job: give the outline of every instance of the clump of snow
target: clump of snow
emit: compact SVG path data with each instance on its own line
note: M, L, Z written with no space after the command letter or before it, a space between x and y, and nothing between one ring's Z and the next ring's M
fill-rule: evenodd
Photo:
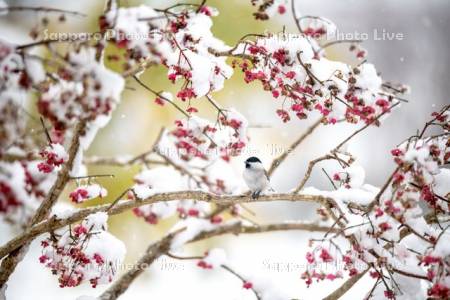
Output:
M24 62L27 70L27 72L31 79L34 84L37 84L45 80L46 76L45 70L41 62L36 58L30 57L26 57Z
M366 90L372 93L376 93L380 88L382 83L382 79L378 75L376 69L374 65L369 63L366 63L361 65L359 69L360 73L355 75L355 77L357 81L356 86L362 89L362 90Z
M357 188L361 187L364 183L365 179L365 171L363 167L359 165L355 164L352 164L351 166L345 169L349 177L349 182L347 183L351 186L349 187Z
M145 199L159 193L173 192L187 190L189 189L189 179L185 176L179 175L181 174L171 167L158 167L143 171L135 176L135 180L136 184L132 187L136 196L140 199ZM157 224L160 219L168 218L178 212L184 217L189 216L196 216L203 215L210 210L210 203L188 200L174 201L162 202L140 206L133 210L136 216L144 218L149 224Z
M262 300L283 300L291 298L283 291L281 287L277 287L273 282L273 279L261 275L251 274L248 276L246 276L248 282L252 283L252 287Z
M224 81L232 76L233 70L230 66L226 64L226 57L216 56L210 53L210 49L217 51L225 51L231 47L225 46L223 42L213 36L211 31L212 21L210 17L202 13L198 14L191 14L187 20L185 28L177 31L174 36L181 49L175 47L175 57L181 57L181 60L177 61L169 65L169 78L174 78L174 81L183 78L190 81L193 94L188 98L195 97L201 97L213 91L217 91L223 88Z
M173 101L174 98L172 93L168 92L165 91L165 92L160 93L160 96L170 101Z
M106 26L113 28L113 38L119 47L125 47L134 51L134 56L132 59L144 58L150 61L161 63L167 61L172 61L175 59L172 53L173 51L169 41L165 37L161 30L167 23L164 18L161 18L162 14L157 12L152 8L146 5L142 5L135 7L122 7L116 10L112 10L105 16Z
M450 192L450 170L445 168L441 168L439 172L434 178L433 187L435 195L436 194L440 196L444 196L449 194Z
M120 100L120 96L124 86L124 79L118 74L107 69L95 59L96 49L89 47L82 47L77 51L68 52L68 64L61 73L65 76L50 86L47 92L42 94L37 105L41 114L52 121L57 129L64 130L75 122L81 119L95 120L100 116L109 116ZM107 117L106 122L102 122L99 126L104 126L109 119Z
M91 230L107 230L107 226L108 214L105 212L97 212L86 217L83 222L82 225L86 228L90 229Z
M178 250L185 244L193 239L198 235L203 232L210 231L220 226L212 223L208 220L196 218L187 218L189 219L178 221L170 231L173 232L178 230L185 229L178 233L174 238L171 243L170 249L174 250Z
M179 191L187 188L186 179L177 172L174 168L170 167L157 167L152 169L144 170L135 176L136 186L143 185L148 187L159 192Z
M333 191L325 191L319 190L313 187L307 187L301 191L302 194L315 195L319 195L341 201L344 203L354 203L358 204L365 205L369 204L374 198L377 194L380 189L369 184L365 184L357 188L348 188L343 186Z
M0 161L0 185L2 192L0 195L0 214L1 218L7 218L10 223L21 225L26 224L30 219L50 188L56 178L55 172L46 174L39 172L37 166L41 163L37 161L21 162L15 162L11 163Z
M77 209L66 203L58 202L52 207L51 214L54 216L58 219L65 219L71 216Z
M227 263L227 255L225 250L221 248L213 248L208 251L206 256L202 259L207 265L212 267L213 268L218 268L223 265Z

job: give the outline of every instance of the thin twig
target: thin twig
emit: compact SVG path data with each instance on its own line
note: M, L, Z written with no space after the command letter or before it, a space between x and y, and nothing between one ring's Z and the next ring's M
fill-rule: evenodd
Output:
M59 13L68 14L71 15L84 17L88 16L86 14L75 11L66 10L62 9L45 7L23 6L6 6L8 7L4 7L0 8L0 14L1 12L10 11L31 11L38 12Z
M297 15L297 13L295 5L296 0L292 0L291 3L291 10L293 15L294 21L300 33L304 33L301 27L300 21Z
M314 132L314 130L318 128L322 121L322 118L321 118L315 122L309 127L307 129L294 143L290 145L288 149L281 154L281 155L274 159L268 171L268 176L271 177L272 175L278 167L291 153L293 151L309 136Z
M182 109L174 102L166 97L165 97L160 93L157 92L144 83L135 75L132 75L133 79L135 79L138 83L140 85L144 88L152 93L156 96L171 104L174 107L181 113L188 118L190 118L189 114L187 113Z

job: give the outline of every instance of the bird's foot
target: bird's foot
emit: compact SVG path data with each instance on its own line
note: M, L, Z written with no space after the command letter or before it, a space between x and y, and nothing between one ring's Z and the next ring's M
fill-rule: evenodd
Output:
M260 195L261 191L256 191L252 193L252 199L258 199Z

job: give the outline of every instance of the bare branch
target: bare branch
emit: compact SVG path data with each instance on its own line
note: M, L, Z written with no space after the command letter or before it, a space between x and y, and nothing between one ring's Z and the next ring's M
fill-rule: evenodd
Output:
M327 154L325 155L320 157L313 160L309 162L308 167L303 179L294 191L294 193L297 193L303 189L310 177L313 169L316 164L322 161L327 160L336 160L346 165L348 163L347 162L343 160L336 155Z

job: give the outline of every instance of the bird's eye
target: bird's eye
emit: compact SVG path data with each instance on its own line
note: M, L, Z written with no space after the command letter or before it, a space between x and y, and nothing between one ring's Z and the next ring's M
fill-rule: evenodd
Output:
M250 164L249 163L245 163L245 167L248 168L250 168Z

